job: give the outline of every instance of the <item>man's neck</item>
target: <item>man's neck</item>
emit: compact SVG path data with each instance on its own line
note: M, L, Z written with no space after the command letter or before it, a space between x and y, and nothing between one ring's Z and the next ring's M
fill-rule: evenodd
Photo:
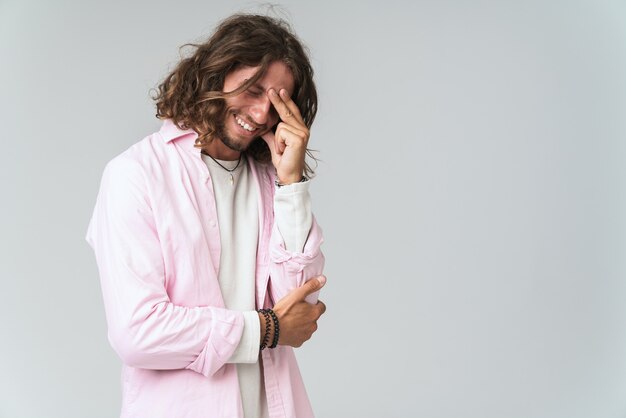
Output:
M202 148L202 152L216 159L226 161L234 161L239 159L241 152L232 149L228 147L219 139L215 138Z

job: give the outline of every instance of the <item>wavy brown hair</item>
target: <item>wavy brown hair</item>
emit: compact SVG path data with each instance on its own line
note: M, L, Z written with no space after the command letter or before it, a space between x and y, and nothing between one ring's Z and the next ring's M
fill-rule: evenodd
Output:
M273 61L283 61L291 71L295 82L292 98L300 110L306 126L310 129L317 111L317 93L313 78L313 70L305 48L284 20L256 14L236 14L222 21L208 40L200 44L188 44L181 46L195 49L191 56L183 58L159 86L155 97L158 119L170 118L180 129L192 129L198 133L196 146L202 148L214 139L226 114L225 99L240 94L259 80ZM241 66L260 67L256 74L232 92L223 92L224 80L227 74ZM257 137L246 151L260 162L271 162L271 155L266 142ZM306 174L310 176L314 173L307 163ZM315 160L308 149L307 154Z

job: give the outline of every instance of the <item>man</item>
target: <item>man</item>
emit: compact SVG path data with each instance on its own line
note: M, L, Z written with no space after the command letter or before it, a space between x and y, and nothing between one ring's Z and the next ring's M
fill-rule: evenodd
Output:
M292 350L309 339L326 307L316 297L324 282L321 231L311 214L305 158L310 129L318 106L311 65L299 41L282 21L258 15L235 15L222 22L207 43L196 45L194 54L182 60L157 90L157 117L164 120L162 128L112 160L106 167L87 239L96 252L111 343L122 360L122 417L307 417L313 415Z

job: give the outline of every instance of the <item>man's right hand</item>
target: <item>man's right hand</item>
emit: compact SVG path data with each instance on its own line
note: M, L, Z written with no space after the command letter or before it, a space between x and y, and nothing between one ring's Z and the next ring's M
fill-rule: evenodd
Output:
M325 276L318 276L309 280L302 286L293 290L274 305L273 310L278 320L280 329L278 345L285 345L295 347L300 347L304 342L308 340L317 329L317 321L321 315L325 312L326 308L325 304L318 300L316 304L311 304L305 301L305 297L321 289L324 285L326 281ZM261 340L265 331L265 320L262 314L258 313L261 323ZM271 324L270 337L270 343L273 336L274 330L273 324Z

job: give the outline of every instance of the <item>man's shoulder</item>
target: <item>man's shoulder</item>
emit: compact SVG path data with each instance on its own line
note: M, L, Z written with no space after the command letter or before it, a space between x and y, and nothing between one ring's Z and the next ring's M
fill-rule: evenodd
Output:
M110 162L119 161L134 161L141 164L144 164L151 161L155 155L161 153L161 149L165 148L165 143L160 134L159 130L134 143L125 150L113 158Z
M128 148L110 160L105 167L105 172L116 177L123 176L135 177L153 171L156 164L162 166L162 162L166 151L166 144L159 132L159 130L145 137Z

